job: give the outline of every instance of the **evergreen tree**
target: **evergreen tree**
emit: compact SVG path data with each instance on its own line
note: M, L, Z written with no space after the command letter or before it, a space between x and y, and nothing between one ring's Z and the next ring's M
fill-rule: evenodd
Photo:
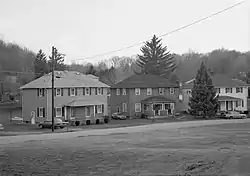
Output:
M176 65L174 57L168 50L167 52L167 46L163 47L161 41L162 40L158 38L154 35L152 39L151 40L146 42L144 46L141 49L142 55L138 55L138 59L137 59L136 63L141 69L141 73L135 72L137 74L152 74L164 76L172 72L176 69Z
M189 111L191 115L196 116L202 116L203 118L210 117L214 116L218 110L219 106L218 97L216 94L216 91L212 83L212 79L208 73L208 71L203 62L202 62L198 71L197 72L194 82L192 90L192 95L189 100Z
M54 64L54 70L59 71L63 71L67 69L67 66L68 65L64 64L64 59L65 55L61 53L59 53L57 49L55 49L55 53ZM51 58L52 60L51 56L50 59L48 63L49 63L49 67L51 71L52 65Z
M48 62L47 61L46 56L41 49L40 49L36 56L34 63L35 78L37 79L38 78L49 72Z

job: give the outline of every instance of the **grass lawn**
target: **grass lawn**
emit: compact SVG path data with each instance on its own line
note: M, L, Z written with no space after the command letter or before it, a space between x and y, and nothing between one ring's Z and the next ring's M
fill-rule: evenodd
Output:
M53 140L33 141L8 145L2 145L0 148L0 171L3 174L26 176L31 175L52 176L79 175L108 176L130 176L128 175L142 176L191 175L234 175L238 174L247 175L250 173L249 165L250 161L250 147L249 123L231 124L216 125L188 128L182 128L178 130L163 130L135 133L118 133L102 136L93 136L85 137L81 136L60 140Z

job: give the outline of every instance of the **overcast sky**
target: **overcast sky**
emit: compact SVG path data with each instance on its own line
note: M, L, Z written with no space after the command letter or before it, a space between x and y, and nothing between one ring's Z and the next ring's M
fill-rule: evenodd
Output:
M0 37L7 41L11 41L26 47L36 52L41 48L49 55L52 45L57 47L59 51L67 55L66 61L68 62L121 48L150 39L154 34L159 35L168 32L223 9L241 1L237 0L0 0ZM170 51L176 53L181 53L186 52L190 49L199 52L208 52L214 49L223 47L229 49L233 49L241 51L248 51L250 47L250 3L247 2L222 14L188 28L172 34L163 38L163 43L168 46ZM112 54L94 58L91 61L95 62L99 60L108 58L112 56L128 56L139 54L141 45L130 49Z

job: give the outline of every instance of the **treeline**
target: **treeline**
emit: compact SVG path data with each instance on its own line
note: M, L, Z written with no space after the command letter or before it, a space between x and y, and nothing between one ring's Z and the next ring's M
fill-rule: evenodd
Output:
M244 80L248 81L250 66L250 52L243 53L235 50L219 49L213 51L209 53L199 53L191 51L180 55L181 54L170 53L167 48L162 46L161 40L154 36L151 41L150 41L143 46L137 56L127 57L120 57L116 56L107 60L103 60L94 65L90 63L78 64L73 62L69 65L64 64L64 56L58 50L56 60L56 70L67 70L78 71L85 74L92 74L100 77L100 80L110 85L118 82L134 74L143 73L153 73L163 75L173 75L181 81L186 81L194 77L202 61L204 61L204 63L210 72L225 74L235 77L239 77ZM13 71L11 72L1 72L1 80L4 81L5 87L5 91L12 91L19 86L9 85L9 88L6 88L8 82L3 78L7 75L16 75L18 78L18 84L22 85L49 72L51 68L50 56L48 56L41 50L36 53L25 48L23 48L15 44L7 43L0 40L0 71ZM161 45L161 54L157 55L151 53L160 53L158 52L152 52L153 47L152 42L156 45ZM26 72L30 74L20 74L14 72Z

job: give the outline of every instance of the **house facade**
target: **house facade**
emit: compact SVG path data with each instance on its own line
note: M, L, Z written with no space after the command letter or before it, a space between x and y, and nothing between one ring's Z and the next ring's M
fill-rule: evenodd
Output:
M101 82L97 79L93 79L93 77L87 76L78 72L66 71L55 71L54 108L55 106L55 117L60 118L63 120L74 120L85 123L95 122L96 120L100 120L100 116L107 115L107 110L108 106L107 101L107 90L109 86ZM52 120L52 96L51 79L52 77L50 73L21 87L22 97L22 116L24 119L24 121L36 123L46 120Z
M225 75L214 75L212 76L211 76L213 83L214 86L219 96L218 99L220 104L219 109L221 111L234 111L232 110L241 111L247 111L248 109L248 104L247 106L248 98L248 85L244 82L238 79L234 79L229 77ZM187 82L183 85L183 99L184 109L182 110L188 110L189 106L188 107L189 97L191 97L191 93L194 79Z
M110 101L111 113L120 112L127 116L132 117L138 117L142 115L140 114L145 114L151 116L155 115L156 116L166 117L172 115L174 115L180 104L179 97L179 85L177 84L170 83L170 81L166 79L159 76L152 75L146 74L141 75L134 75L116 84L111 87L111 97ZM156 110L152 107L157 107Z

